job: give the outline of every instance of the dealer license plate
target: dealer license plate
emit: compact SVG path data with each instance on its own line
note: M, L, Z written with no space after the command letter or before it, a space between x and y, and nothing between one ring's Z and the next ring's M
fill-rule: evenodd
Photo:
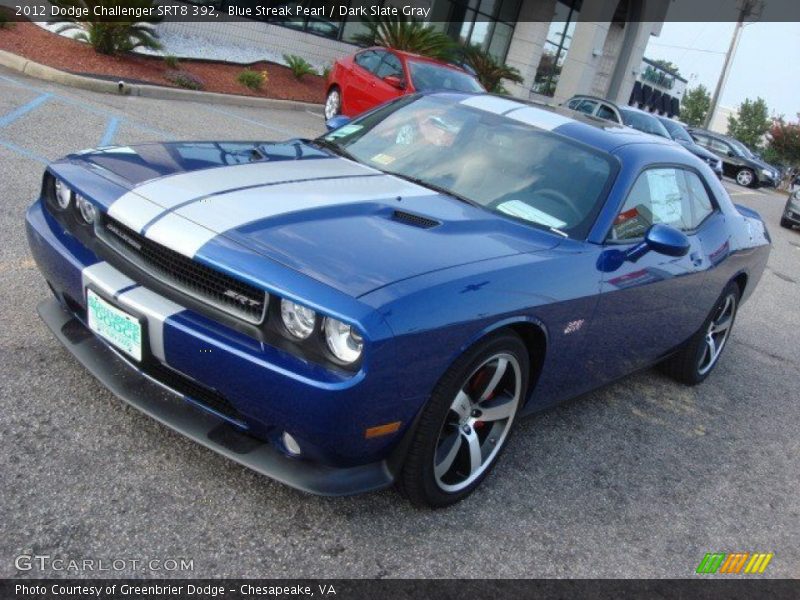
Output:
M90 289L87 289L87 314L89 328L98 335L136 360L141 362L142 356L142 326L138 319L117 308L103 299Z

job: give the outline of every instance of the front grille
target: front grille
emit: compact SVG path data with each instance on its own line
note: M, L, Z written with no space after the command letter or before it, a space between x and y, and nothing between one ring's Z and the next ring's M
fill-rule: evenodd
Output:
M161 280L183 293L250 323L259 324L265 318L268 296L264 291L199 263L179 253L149 239L112 218L106 215L97 230L98 237L118 253L139 268Z

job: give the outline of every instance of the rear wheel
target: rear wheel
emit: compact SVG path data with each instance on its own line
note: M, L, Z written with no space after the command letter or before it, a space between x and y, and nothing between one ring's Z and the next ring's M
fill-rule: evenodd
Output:
M752 187L755 182L755 174L751 169L747 168L741 168L736 174L736 180L738 184L747 187Z
M508 437L527 388L529 373L529 359L525 346L516 334L508 332L487 339L458 359L440 380L421 416L398 481L401 491L417 506L443 507L456 503L471 493L495 465Z
M341 113L342 100L341 91L337 86L333 86L329 91L325 101L324 111L325 119L328 120L337 116Z
M680 351L661 364L664 372L679 381L688 385L695 385L703 381L711 372L717 364L730 335L736 316L741 291L736 283L729 283L702 327Z

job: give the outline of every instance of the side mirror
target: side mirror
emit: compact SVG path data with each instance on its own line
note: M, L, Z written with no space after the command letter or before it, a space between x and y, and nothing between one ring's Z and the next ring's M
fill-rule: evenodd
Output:
M384 82L398 89L402 90L406 88L406 83L401 78L396 76L391 75L383 78Z
M334 130L347 124L351 121L351 118L343 115L339 115L330 119L326 121L326 127L328 131Z
M667 256L676 257L681 257L686 255L690 248L690 243L688 238L684 233L673 227L661 224L654 224L648 230L645 235L644 241L627 252L626 259L632 262L635 262L650 251L654 251Z

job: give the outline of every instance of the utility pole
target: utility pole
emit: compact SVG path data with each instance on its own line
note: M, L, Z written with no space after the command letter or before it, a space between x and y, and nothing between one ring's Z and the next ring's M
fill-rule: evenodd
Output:
M705 129L709 128L717 108L723 90L726 84L743 28L747 19L755 20L759 17L763 8L763 0L741 0L738 17L730 45L726 54L723 68L717 83L704 124Z

